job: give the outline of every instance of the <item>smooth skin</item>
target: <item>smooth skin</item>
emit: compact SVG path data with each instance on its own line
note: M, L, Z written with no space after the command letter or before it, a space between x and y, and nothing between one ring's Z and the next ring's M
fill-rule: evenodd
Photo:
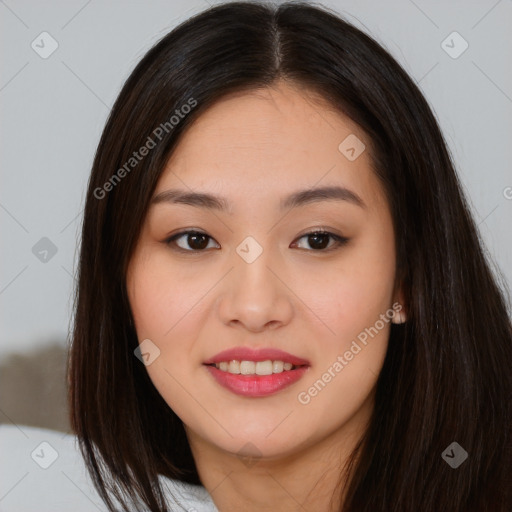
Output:
M184 423L200 477L220 511L325 511L339 509L339 496L330 504L345 460L364 430L373 409L375 385L386 354L390 326L389 322L305 405L298 400L350 347L359 334L377 322L401 297L395 278L395 236L389 207L381 184L371 167L369 140L355 124L306 89L280 80L273 87L229 95L213 105L184 133L159 180L153 197L171 189L224 196L230 207L225 211L162 200L150 205L127 275L127 287L139 341L150 339L161 353L146 369L157 390ZM271 396L252 398L239 396L220 386L202 363L222 350L238 346L278 348L310 361L310 367L301 380ZM282 210L279 202L295 191L335 185L349 189L363 201L362 206L347 200L325 199ZM337 147L351 133L365 143L367 149L352 162ZM249 235L264 251L254 262L248 264L236 250ZM304 235L321 229L349 239L341 245L329 236L317 238ZM169 237L187 230L204 232L204 239L185 235L168 243Z

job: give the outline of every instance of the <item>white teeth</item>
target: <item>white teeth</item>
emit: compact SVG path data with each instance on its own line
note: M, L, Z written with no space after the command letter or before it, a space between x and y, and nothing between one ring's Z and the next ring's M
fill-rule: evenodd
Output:
M240 373L244 375L250 375L255 374L255 372L256 364L252 361L241 361L240 364Z
M226 370L230 373L235 374L240 374L240 362L235 360L233 360L229 362L228 370Z
M255 371L257 375L271 375L273 372L273 364L271 360L261 362L257 362L255 366Z
M279 373L291 370L293 367L292 363L275 360L277 361L268 360L256 362L244 360L241 361L235 360L225 361L215 364L216 368L220 369L220 370L234 374L251 375L270 375L274 373Z
M280 373L282 372L284 368L284 364L283 361L274 361L273 363L272 372L275 373Z

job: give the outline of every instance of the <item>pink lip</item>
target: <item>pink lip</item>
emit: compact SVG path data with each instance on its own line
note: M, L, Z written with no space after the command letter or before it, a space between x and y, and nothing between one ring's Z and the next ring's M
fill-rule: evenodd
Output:
M296 366L309 365L309 361L280 350L271 348L253 349L245 347L237 347L220 352L203 363L207 365L214 363L219 363L224 361L239 360L253 361L255 362L269 360L279 360L284 362L288 362Z
M307 360L277 349L269 348L255 349L244 347L237 347L220 352L204 362L208 371L220 385L238 395L249 397L264 397L275 393L291 385L300 379L309 368L310 364ZM233 374L220 370L211 364L232 360L256 362L270 360L277 360L290 363L298 368L269 375L249 375Z
M309 368L309 366L301 366L295 369L265 376L257 375L249 375L233 374L218 369L214 366L206 366L206 368L220 385L238 395L249 397L264 397L275 393L291 385L300 379Z

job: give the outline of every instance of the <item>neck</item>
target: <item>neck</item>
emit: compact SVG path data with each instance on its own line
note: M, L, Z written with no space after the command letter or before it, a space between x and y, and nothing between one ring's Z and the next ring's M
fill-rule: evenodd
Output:
M254 456L244 457L224 450L214 445L187 429L187 434L201 482L210 494L219 512L246 511L268 512L278 510L284 512L324 511L329 512L339 511L345 495L342 489L348 477L345 465L365 430L372 411L366 403L351 421L323 438L319 441L315 440L295 449L293 453L277 457Z

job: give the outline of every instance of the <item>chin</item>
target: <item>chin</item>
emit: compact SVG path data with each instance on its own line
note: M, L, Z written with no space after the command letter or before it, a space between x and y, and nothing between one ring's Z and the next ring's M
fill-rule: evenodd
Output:
M208 441L214 445L219 449L241 458L268 459L282 458L293 454L303 446L308 436L298 432L288 429L283 429L283 431L278 433L276 432L269 435L267 431L250 431L246 430L241 432L229 431L234 437L224 436L221 439L208 437Z

